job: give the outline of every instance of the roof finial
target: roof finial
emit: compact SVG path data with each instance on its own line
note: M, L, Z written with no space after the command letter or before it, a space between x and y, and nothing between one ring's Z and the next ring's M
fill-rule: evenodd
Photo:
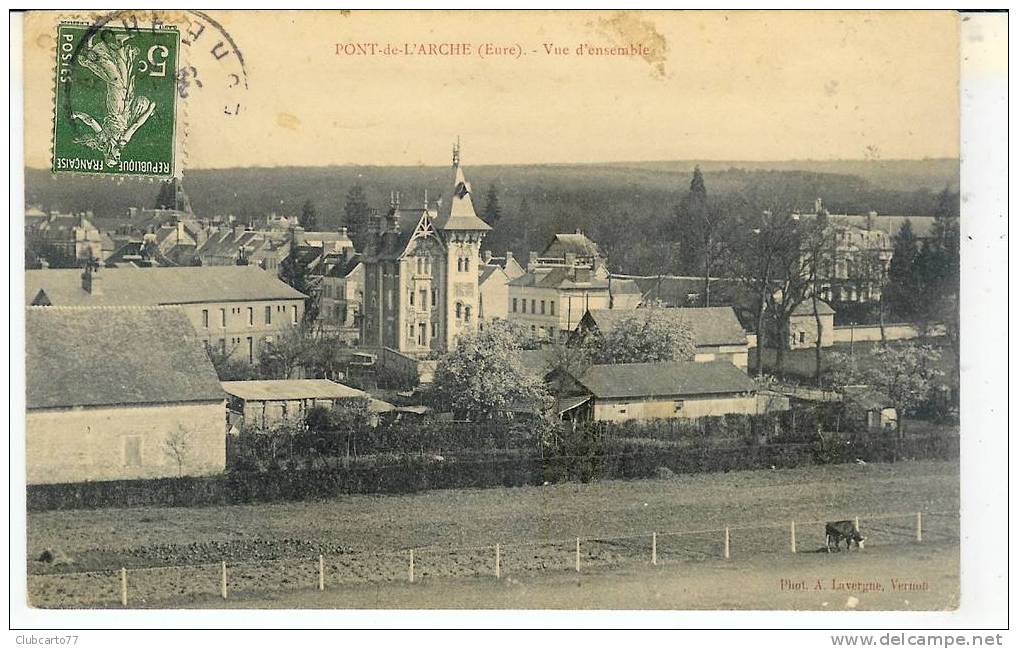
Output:
M429 201L428 200L428 190L426 187L424 190L424 209L427 210L428 208Z
M460 163L460 138L457 134L456 142L453 147L453 167L458 167Z

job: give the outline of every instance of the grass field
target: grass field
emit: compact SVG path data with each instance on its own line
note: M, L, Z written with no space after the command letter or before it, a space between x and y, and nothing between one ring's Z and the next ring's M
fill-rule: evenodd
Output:
M28 515L29 591L35 606L114 606L118 595L117 568L129 568L134 606L203 604L218 591L218 562L253 562L231 568L232 605L260 605L265 597L288 597L317 583L317 555L326 554L326 581L368 598L381 587L396 607L431 589L433 603L473 602L473 589L494 593L492 601L514 606L514 595L475 577L492 572L491 544L502 543L504 584L530 584L555 604L557 589L576 589L573 538L629 536L633 538L583 542L581 557L592 607L627 580L635 594L627 603L637 607L650 550L650 531L659 532L660 579L661 596L684 607L714 608L720 592L702 598L693 591L711 589L720 572L737 565L749 569L736 579L762 584L741 606L766 607L769 584L778 573L826 569L831 561L852 567L847 577L859 576L856 562L864 561L873 577L921 578L940 584L935 592L909 600L933 608L948 606L957 593L957 517L931 514L958 510L959 478L957 462L908 462L895 464L822 466L783 470L691 475L659 480L613 481L504 489L437 491L405 496L350 496L327 501L199 508L143 508L34 513ZM822 521L858 516L869 540L863 556L812 554L824 541ZM302 606L359 605L328 591L301 595ZM717 533L667 535L663 533L719 529L731 526L732 562L719 561L724 537ZM929 512L925 546L910 547L916 511ZM417 590L404 592L408 548L416 548ZM47 547L66 553L74 563L59 566L33 560ZM789 553L789 521L798 520L798 556ZM696 570L702 581L676 576L688 569ZM887 513L911 513L899 519L876 518ZM52 574L83 571L111 571L89 574Z

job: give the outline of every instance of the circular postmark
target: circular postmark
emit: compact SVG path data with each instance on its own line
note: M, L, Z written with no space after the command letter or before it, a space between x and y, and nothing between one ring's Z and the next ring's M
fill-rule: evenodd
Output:
M243 109L243 96L249 82L242 51L221 23L201 11L122 10L98 15L87 21L62 21L57 28L56 90L54 100L53 171L163 177L180 176L186 126L183 116L185 102L198 93L207 93L223 106L221 114L227 117L239 115Z

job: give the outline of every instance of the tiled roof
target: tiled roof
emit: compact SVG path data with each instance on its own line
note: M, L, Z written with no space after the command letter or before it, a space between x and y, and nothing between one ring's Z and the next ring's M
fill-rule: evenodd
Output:
M398 207L393 214L391 210L389 215L383 218L383 224L387 225L394 217L399 227L399 232L389 230L374 238L366 255L371 258L392 260L400 258L405 252L422 218L427 214L429 218L434 219L436 214L434 210L426 210L420 207L416 208L410 208Z
M482 284L487 281L490 277L496 273L501 273L503 280L507 281L507 277L504 270L500 266L492 264L483 264L479 266L479 278L478 283Z
M556 234L546 248L539 256L543 258L564 257L567 253L582 257L604 256L595 242L582 233L578 232L570 234Z
M715 394L725 394L755 392L757 388L753 380L742 371L727 361L719 361L704 363L686 361L680 362L619 364L611 365L594 365L589 367L577 381L597 398L619 398L676 397Z
M510 281L509 285L516 287L561 288L608 288L608 280L599 278L589 269L574 269L558 266L560 267L540 268L526 273Z
M360 390L325 379L304 379L302 380L270 380L228 381L222 383L222 389L229 394L249 401L280 400L321 399L368 398L368 394Z
M642 289L645 301L662 301L666 306L677 307L695 306L702 303L704 288L704 277L662 276L632 277ZM715 304L730 305L741 305L749 300L748 292L736 280L724 278L712 278L710 284L711 302Z
M262 250L275 250L288 245L288 233L282 232L257 231L226 228L221 231L212 233L209 238L198 248L196 256L205 259L217 257L224 258L236 258L239 254L238 249L242 246L249 249L252 254Z
M339 278L347 277L363 263L363 257L359 254L355 253L344 258L338 258L334 256L329 256L326 260L326 270L324 274L326 277Z
M27 409L207 401L225 399L214 369L205 352L203 344L180 307L133 307L69 308L55 306L26 308L26 345Z
M108 257L105 262L109 268L133 266L141 267L170 266L175 265L172 261L163 256L158 249L153 247L149 251L145 251L145 244L141 241L130 241L120 247ZM143 254L146 252L155 253L150 255Z
M454 168L454 178L450 192L443 196L435 226L442 230L461 230L488 231L492 229L489 225L477 216L472 201L471 186L466 180L461 166L457 164Z
M54 306L133 306L285 299L304 299L304 295L281 281L272 273L253 266L209 266L204 267L122 268L105 268L96 273L102 283L102 295L92 295L82 289L81 269L51 269L26 271L26 299L29 304L42 290Z
M488 265L497 266L503 269L510 280L514 279L524 274L525 271L519 263L511 256L491 256L485 263Z
M813 316L814 314L812 299L807 299L794 307L791 314L799 316L804 315ZM822 300L817 300L817 310L820 315L831 315L835 314L835 310L826 302Z
M914 234L920 238L929 238L932 234L935 218L931 216L878 215L872 218L873 227L880 229L892 236L896 235L906 220L910 221ZM843 215L831 214L830 218L831 222L851 225L861 228L865 228L869 217L865 215Z
M533 374L543 378L551 370L551 364L554 358L553 349L545 347L539 349L518 351L519 357L524 369Z
M590 309L587 314L599 330L606 331L612 329L621 319L644 313L653 312L688 326L693 335L696 346L743 345L747 343L746 335L732 307L704 307L702 308L660 308L636 310L602 309Z

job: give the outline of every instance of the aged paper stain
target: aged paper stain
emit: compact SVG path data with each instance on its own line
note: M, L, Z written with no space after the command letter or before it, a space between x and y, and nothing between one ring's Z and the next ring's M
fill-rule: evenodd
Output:
M276 118L276 122L278 126L292 130L297 130L300 126L301 122L295 115L288 113L282 112L277 114Z
M649 48L649 52L641 56L653 69L657 77L665 77L665 67L667 47L667 40L656 28L652 21L641 18L637 12L618 12L609 18L602 18L599 22L601 29L619 45L623 46L632 43L640 43Z

